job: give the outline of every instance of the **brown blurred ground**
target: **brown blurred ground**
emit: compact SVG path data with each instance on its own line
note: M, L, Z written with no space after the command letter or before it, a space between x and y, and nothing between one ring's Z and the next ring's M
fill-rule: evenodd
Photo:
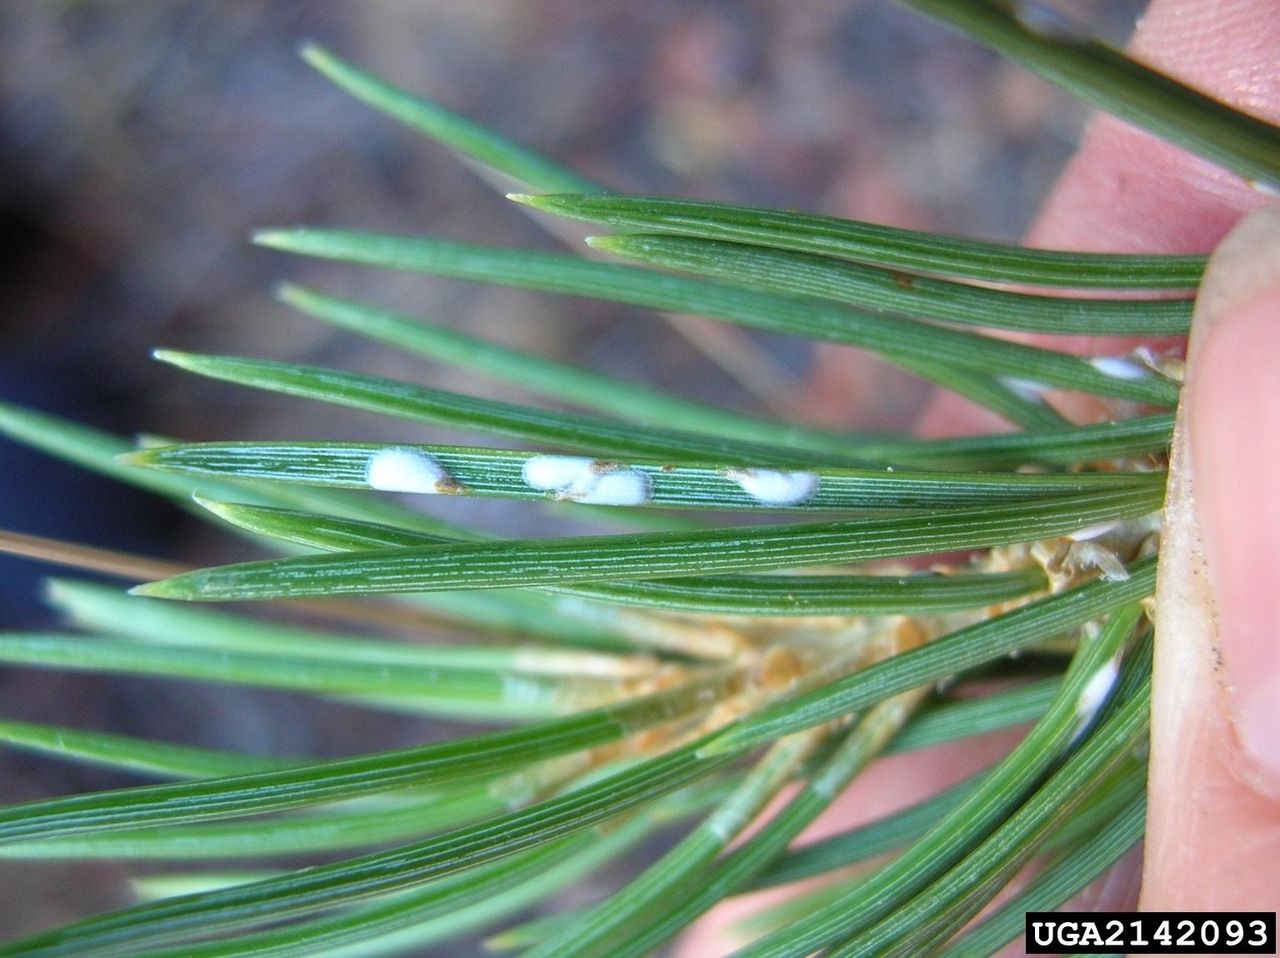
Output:
M191 438L458 438L328 408L219 387L158 366L146 357L155 344L351 367L486 395L521 394L348 341L273 304L269 287L282 275L399 306L489 337L740 408L760 408L758 399L659 321L634 311L461 284L294 261L247 245L251 227L306 223L437 235L503 245L554 245L539 229L481 184L452 157L333 90L294 56L296 43L309 38L619 188L788 207L1005 239L1017 237L1070 149L1083 111L1016 67L886 3L497 0L394 2L8 2L0 9L0 395L126 433L138 429ZM407 744L430 734L421 724L324 709L287 696L11 671L0 674L3 715L259 750L330 755ZM175 514L6 446L0 447L0 525L208 562L243 554ZM806 396L808 418L886 428L908 422L922 395L911 383L875 364L860 364L854 410L823 408L806 346L777 337L748 336L791 399ZM6 937L99 907L113 867L7 867L0 874L0 935ZM0 800L9 801L129 781L14 754L0 754ZM31 602L36 567L4 564L1 614L10 625L40 619ZM1139 3L1084 3L1104 36L1122 40ZM476 521L528 529L535 512L474 505Z

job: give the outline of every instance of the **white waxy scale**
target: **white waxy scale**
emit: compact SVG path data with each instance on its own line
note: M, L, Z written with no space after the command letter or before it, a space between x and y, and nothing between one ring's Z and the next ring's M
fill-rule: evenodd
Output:
M788 471L756 468L728 469L726 476L761 504L785 506L797 505L811 499L818 489L820 479L816 473L804 471Z
M1078 722L1075 733L1076 738L1088 728L1099 710L1106 702L1116 682L1119 672L1118 659L1112 658L1095 672L1086 683L1077 700L1076 711Z
M1018 377L1007 376L998 377L998 381L1016 395L1027 401L1044 404L1044 395L1050 387L1037 381Z
M652 499L652 481L647 473L635 468L586 457L547 455L539 455L526 460L522 468L522 476L526 484L535 489L554 492L557 498L587 504L622 506L643 505Z
M529 486L544 491L559 490L571 484L581 476L589 471L594 460L586 457L547 455L537 455L526 460L522 468L522 477Z
M1151 369L1140 362L1128 357L1118 356L1104 357L1090 358L1089 363L1098 371L1113 378L1125 380L1134 380L1146 378L1151 374Z
M1147 368L1154 371L1158 371L1160 363L1160 357L1156 355L1155 351L1148 346L1144 345L1140 345L1131 351L1130 355L1135 361L1139 362Z
M1113 531L1119 526L1119 522L1113 521L1089 526L1067 534L1067 538L1077 542L1087 541L1101 537Z
M457 488L457 484L447 471L435 457L418 449L406 447L392 447L378 450L370 456L365 468L365 481L371 488L383 491L417 493L439 493Z

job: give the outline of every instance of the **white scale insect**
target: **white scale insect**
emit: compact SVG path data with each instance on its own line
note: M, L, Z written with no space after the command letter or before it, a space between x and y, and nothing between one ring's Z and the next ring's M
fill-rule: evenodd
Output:
M554 492L556 498L587 504L622 506L636 506L649 502L652 497L652 480L646 472L618 463L584 457L549 455L538 455L526 460L522 468L522 477L527 485L541 491Z
M1119 661L1113 657L1096 670L1087 681L1077 700L1076 709L1077 722L1072 739L1074 743L1092 724L1099 711L1109 698L1119 676Z
M1035 403L1044 404L1044 394L1049 391L1050 387L1037 381L1018 377L1005 376L997 377L998 382L1023 399Z
M764 505L791 506L805 502L816 494L819 484L819 476L813 472L801 471L787 471L757 468L735 468L726 471L725 476L734 482L753 498Z
M408 447L391 447L378 450L370 456L365 469L365 481L371 488L382 491L416 493L447 493L459 491L459 485L435 457L420 450Z
M1098 371L1113 378L1125 380L1135 380L1147 378L1151 375L1152 370L1142 363L1126 356L1102 356L1089 359L1089 363Z

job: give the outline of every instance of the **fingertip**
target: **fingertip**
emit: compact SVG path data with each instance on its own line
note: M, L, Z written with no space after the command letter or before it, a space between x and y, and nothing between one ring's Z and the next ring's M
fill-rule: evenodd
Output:
M1157 633L1144 908L1215 910L1273 906L1280 893L1273 862L1280 851L1280 756L1275 733L1280 717L1280 644L1275 641L1274 616L1280 609L1273 573L1275 544L1280 538L1280 509L1274 493L1280 486L1280 379L1274 375L1280 340L1280 212L1268 211L1246 219L1212 257L1197 303L1185 386L1174 443L1162 536L1157 603Z
M1274 626L1280 619L1280 592L1272 588L1280 530L1280 382L1275 370L1280 354L1280 288L1279 284L1215 315L1211 327L1201 333L1188 368L1186 423L1196 492L1196 509L1216 608L1227 703L1245 756L1280 794L1280 647ZM1280 220L1277 216L1277 263L1280 267Z
M1080 150L1068 165L1029 236L1031 244L1052 247L1176 253L1204 252L1216 246L1243 213L1264 205L1268 199L1235 175L1110 116L1099 116L1091 122ZM1152 67L1264 119L1280 123L1280 72L1275 70L1275 50L1280 48L1280 17L1276 17L1274 0L1154 0L1139 23L1129 48L1132 54Z

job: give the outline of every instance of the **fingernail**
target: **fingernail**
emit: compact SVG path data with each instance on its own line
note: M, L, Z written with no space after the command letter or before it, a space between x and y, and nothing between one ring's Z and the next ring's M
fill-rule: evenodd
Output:
M1214 593L1228 705L1242 748L1260 770L1280 777L1280 211L1271 210L1244 223L1216 252L1198 304L1183 401L1194 486L1195 510L1204 546L1209 581Z

